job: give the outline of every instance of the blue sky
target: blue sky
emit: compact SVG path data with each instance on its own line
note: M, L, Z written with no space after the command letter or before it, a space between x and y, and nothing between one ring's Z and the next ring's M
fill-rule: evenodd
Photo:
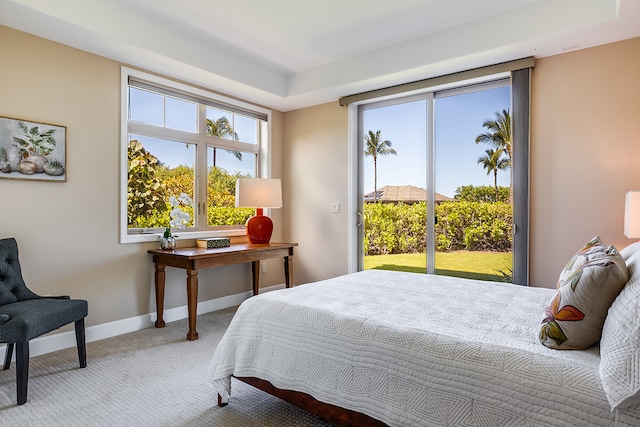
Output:
M488 145L475 143L476 136L487 131L481 124L486 120L495 118L495 113L510 108L510 86L505 86L500 88L435 99L436 126L436 143L435 187L437 192L452 198L457 187L464 185L493 185L493 173L487 175L486 170L477 162L479 157L484 156ZM398 155L378 156L378 188L388 185L413 185L426 189L426 101L418 101L370 110L364 113L364 132L381 130L382 140L390 140ZM373 160L371 156L364 156L364 187L365 193L373 191ZM498 171L498 186L509 186L509 171Z

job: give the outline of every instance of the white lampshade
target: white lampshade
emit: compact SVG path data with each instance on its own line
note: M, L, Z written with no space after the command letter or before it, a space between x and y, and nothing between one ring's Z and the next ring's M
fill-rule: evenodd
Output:
M282 208L281 179L249 178L238 178L236 184L236 190L235 207L268 208Z
M640 238L640 191L630 191L626 193L625 202L624 227L624 233L627 238Z

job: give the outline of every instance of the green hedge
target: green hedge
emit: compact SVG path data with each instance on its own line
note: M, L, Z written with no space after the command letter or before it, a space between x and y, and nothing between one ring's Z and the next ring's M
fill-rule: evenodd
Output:
M440 202L435 209L437 219L436 230L436 251L468 250L507 252L511 250L512 209L510 204L501 202L496 203L461 201ZM365 254L371 255L424 252L426 247L426 203L421 202L415 204L365 203Z

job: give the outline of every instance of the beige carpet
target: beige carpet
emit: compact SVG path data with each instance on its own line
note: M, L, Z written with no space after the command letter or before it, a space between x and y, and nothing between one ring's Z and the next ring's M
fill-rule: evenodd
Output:
M198 316L197 328L201 339L191 342L186 341L187 319L168 324L164 329L152 328L87 344L88 367L79 370L75 348L31 358L28 397L26 405L16 406L15 375L15 363L6 371L0 371L0 425L13 426L239 426L330 426L318 418L241 382L233 380L233 394L229 405L223 408L217 407L217 397L211 385L204 379L214 350L232 318L235 308Z

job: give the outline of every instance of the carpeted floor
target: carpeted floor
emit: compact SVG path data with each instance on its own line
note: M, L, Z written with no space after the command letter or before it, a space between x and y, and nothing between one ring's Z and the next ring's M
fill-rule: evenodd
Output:
M229 405L223 408L217 407L217 396L210 384L204 379L214 350L235 312L235 308L198 316L197 326L200 339L192 342L186 341L187 319L171 323L163 329L152 328L87 344L88 367L79 370L76 349L72 348L36 357L31 359L28 397L27 404L16 406L15 363L6 371L0 371L0 425L17 426L219 426L231 427L262 426L330 426L318 418L241 382L233 380L233 394Z

